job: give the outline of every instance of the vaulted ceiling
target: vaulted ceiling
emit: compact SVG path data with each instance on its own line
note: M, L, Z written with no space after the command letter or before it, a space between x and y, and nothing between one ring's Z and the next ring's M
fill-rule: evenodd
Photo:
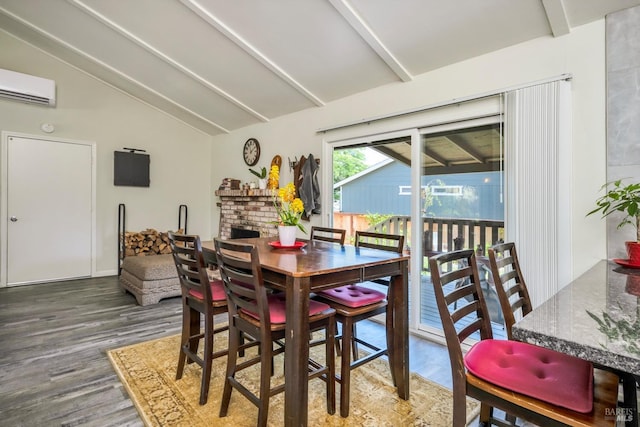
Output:
M0 0L0 28L211 135L223 133L305 109L318 107L343 97L384 85L411 81L415 76L443 66L542 36L563 36L573 28L602 18L609 13L640 4L639 0L255 0Z

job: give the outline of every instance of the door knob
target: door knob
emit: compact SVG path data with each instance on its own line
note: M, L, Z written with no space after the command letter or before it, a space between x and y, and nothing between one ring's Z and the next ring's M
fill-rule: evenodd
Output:
M16 222L18 221L17 217L13 216L11 216L10 219L12 222Z

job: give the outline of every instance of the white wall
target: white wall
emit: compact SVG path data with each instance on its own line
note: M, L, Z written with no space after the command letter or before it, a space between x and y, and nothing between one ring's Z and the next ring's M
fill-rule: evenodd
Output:
M211 238L211 197L213 190L211 175L211 143L210 137L34 48L0 31L0 67L55 80L57 87L57 108L49 108L0 99L0 130L35 135L46 135L39 129L42 123L53 123L56 128L53 137L96 142L97 149L97 220L96 265L97 275L117 274L117 227L119 202L126 205L126 222L128 232L151 227L161 231L174 230L178 227L178 206L185 203L188 207L188 232ZM151 159L150 173L151 183L150 188L118 187L113 185L113 152L124 147L146 149Z
M605 59L604 19L572 30L570 34L559 38L545 37L449 66L417 77L411 83L397 83L346 98L315 109L308 110L256 125L229 134L213 137L212 180L219 183L224 177L232 177L247 181L253 180L241 156L243 142L250 137L256 137L262 144L262 155L258 166L268 166L273 156L279 154L283 159L281 184L291 181L293 176L286 165L287 158L310 154L321 159L323 135L316 133L317 129L424 106L528 83L567 73L573 74L572 92L573 110L573 178L571 183L574 211L565 213L571 216L574 277L586 270L598 260L606 257L604 222L594 217L584 217L593 205L599 189L605 181ZM213 198L212 205L214 215L212 224L213 232L217 233L218 214ZM321 223L320 216L313 216L312 223ZM321 162L321 174L326 172L326 164Z

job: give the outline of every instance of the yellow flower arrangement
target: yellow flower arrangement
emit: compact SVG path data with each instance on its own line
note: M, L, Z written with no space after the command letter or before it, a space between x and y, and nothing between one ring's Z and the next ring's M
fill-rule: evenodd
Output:
M302 232L306 233L305 229L300 222L301 217L304 210L304 205L301 199L295 197L296 192L295 185L291 182L285 186L280 188L277 196L274 200L274 205L279 217L278 222L277 220L278 225L293 226L297 226Z
M270 169L268 180L267 188L272 189L277 189L279 186L279 168L277 165L273 165Z

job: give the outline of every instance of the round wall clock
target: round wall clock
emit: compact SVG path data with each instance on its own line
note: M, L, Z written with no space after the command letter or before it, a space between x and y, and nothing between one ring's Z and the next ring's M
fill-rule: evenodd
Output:
M243 157L245 162L248 166L252 166L256 165L259 160L260 156L260 146L258 140L254 138L250 138L244 143L243 153Z

